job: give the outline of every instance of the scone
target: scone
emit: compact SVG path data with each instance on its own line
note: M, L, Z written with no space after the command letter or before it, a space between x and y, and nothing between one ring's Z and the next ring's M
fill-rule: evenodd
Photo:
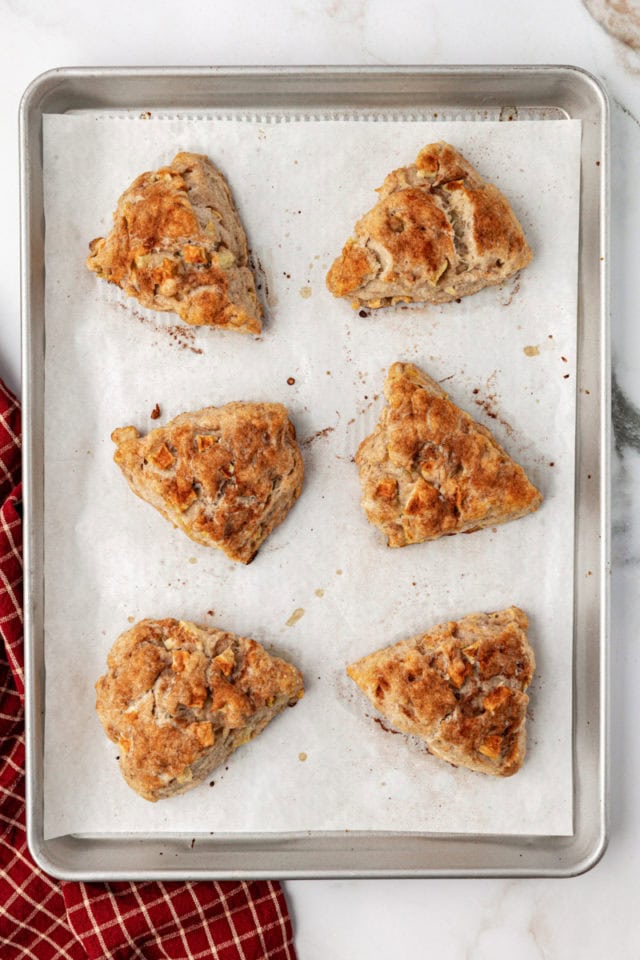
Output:
M526 751L526 713L528 697L525 693L535 671L535 657L526 635L528 620L524 612L515 606L498 612L472 614L457 621L437 625L426 633L377 651L350 665L346 671L376 708L396 730L417 736L426 742L429 752L455 765L498 776L509 776L520 770Z
M271 655L256 641L219 630L173 619L154 620L145 619L117 638L107 658L108 672L96 682L98 716L108 737L118 745L121 772L129 786L147 800L154 801L187 791L209 776L238 747L255 737L286 705L293 706L303 696L303 678L296 667Z
M487 286L500 284L529 263L532 255L522 229L507 200L497 188L488 182L449 144L440 142L425 147L418 155L415 164L391 172L378 190L380 198L377 204L356 223L353 237L349 239L327 275L327 286L334 296L348 298L355 307L377 308L401 301L412 302L445 303L474 293Z
M222 549L232 560L249 563L272 530L283 521L301 492L304 468L293 425L284 406L276 403L253 403L233 402L220 407L211 407L179 415L165 426L156 428L143 437L131 426L115 429L111 436L117 447L114 457L134 493L149 503L195 542Z
M175 312L188 324L213 326L260 334L262 310L257 297L254 276L249 266L246 236L225 178L206 156L180 152L169 166L140 175L120 197L114 216L114 225L109 235L92 240L86 266L100 277L119 286L127 295L135 297L143 306L156 310Z
M537 509L542 501L542 495L528 479L523 469L512 460L487 429L454 404L437 383L412 364L394 363L389 370L384 389L387 404L383 409L374 432L360 444L356 457L363 494L362 503L368 519L384 533L389 547L400 547L459 533L467 533L520 518Z

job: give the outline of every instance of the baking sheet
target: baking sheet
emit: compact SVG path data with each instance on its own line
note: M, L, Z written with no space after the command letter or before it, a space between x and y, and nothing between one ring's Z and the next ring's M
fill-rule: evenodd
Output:
M69 833L291 831L343 829L562 835L572 831L571 677L575 361L580 123L571 121L530 124L328 121L278 122L199 118L97 116L45 117L44 146L47 271L45 614L46 654L45 837ZM94 713L93 681L103 672L107 649L133 617L182 616L250 635L295 661L304 671L308 695L211 777L214 784L153 806L138 798L120 780L113 745L106 741ZM509 195L537 257L517 281L445 307L395 309L363 318L324 290L324 272L389 169L410 161L425 142L447 138ZM497 781L448 767L426 754L421 744L384 731L342 670L348 661L447 618L517 603L528 612L539 666L531 691L529 753L523 770L511 780ZM159 402L163 422L184 410L240 399L277 399L288 404L303 444L308 479L300 502L247 569L191 542L131 494L111 460L110 431L128 422L149 430L151 408ZM259 268L269 317L260 342L214 331L185 329L172 318L144 310L86 272L83 263L88 239L107 230L116 197L138 172L166 163L179 148L208 153L229 176ZM390 552L362 515L353 452L378 418L385 369L395 359L413 360L446 385L453 399L488 425L546 495L539 514L504 527Z

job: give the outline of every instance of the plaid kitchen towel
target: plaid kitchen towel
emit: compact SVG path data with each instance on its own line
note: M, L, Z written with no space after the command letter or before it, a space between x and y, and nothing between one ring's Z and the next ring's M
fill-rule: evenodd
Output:
M0 637L0 738L3 746L0 762L0 959L5 960L87 960L161 960L218 958L222 960L295 960L291 923L284 895L277 882L199 882L86 884L54 881L36 866L27 850L25 828L23 623L22 612L22 562L20 405L0 380Z

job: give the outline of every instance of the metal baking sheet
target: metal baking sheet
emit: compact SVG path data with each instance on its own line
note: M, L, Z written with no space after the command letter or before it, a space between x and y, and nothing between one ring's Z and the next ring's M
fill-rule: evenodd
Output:
M565 875L582 871L596 862L606 843L606 800L605 738L608 541L607 488L608 368L606 282L607 105L599 83L575 68L499 68L298 69L58 70L37 79L26 93L21 112L22 134L24 392L27 427L25 433L25 567L26 647L28 674L28 814L30 848L45 870L60 876L97 879L167 877L281 876ZM45 841L43 828L44 658L43 628L44 316L42 156L42 114L82 110L230 111L234 116L259 112L315 116L358 112L364 120L382 111L408 117L429 111L443 119L525 119L543 122L563 116L583 120L578 339L574 669L574 832L572 837L536 837L361 833L256 834L237 836L67 836ZM590 388L587 416L581 384Z

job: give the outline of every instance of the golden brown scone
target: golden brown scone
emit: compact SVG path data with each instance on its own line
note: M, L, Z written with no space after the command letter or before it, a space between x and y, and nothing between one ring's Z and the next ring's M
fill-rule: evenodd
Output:
M149 503L196 542L220 548L233 560L249 563L272 530L283 521L301 492L304 468L293 425L284 406L276 403L251 403L233 402L221 407L211 407L179 415L165 426L154 429L143 438L133 425L117 429L111 435L117 447L114 457L134 493Z
M346 671L381 714L397 729L424 739L431 753L453 764L479 772L508 777L520 770L526 751L526 713L528 697L524 692L530 683L535 669L535 657L526 635L528 620L524 612L515 606L498 612L472 614L457 621L440 624L425 633L373 653L350 665Z
M378 190L380 198L377 204L356 223L353 237L349 239L327 275L327 285L333 296L350 298L354 307L378 308L401 301L443 303L474 293L487 286L500 284L531 261L532 255L522 229L507 200L495 186L484 181L478 172L449 144L441 142L425 146L413 165L392 171Z
M458 533L469 532L516 519L536 510L542 501L542 495L529 481L523 469L512 460L487 429L455 405L437 383L412 364L394 363L389 370L384 389L387 401L374 432L360 444L356 457L363 493L362 503L369 521L381 529L390 547L400 547Z
M246 236L225 178L206 156L180 152L169 166L140 175L120 197L114 216L114 226L108 237L93 239L86 265L100 277L118 285L127 295L135 297L143 306L157 310L174 312L189 324L222 327L255 334L260 333L262 310L257 297L253 273L249 267Z
M154 801L187 791L209 776L234 750L254 737L287 705L293 706L305 691L301 674L293 665L271 655L256 641L219 630L173 619L154 620L145 619L117 638L107 658L108 672L97 681L97 713L107 735L119 748L120 769L129 786L147 800Z

